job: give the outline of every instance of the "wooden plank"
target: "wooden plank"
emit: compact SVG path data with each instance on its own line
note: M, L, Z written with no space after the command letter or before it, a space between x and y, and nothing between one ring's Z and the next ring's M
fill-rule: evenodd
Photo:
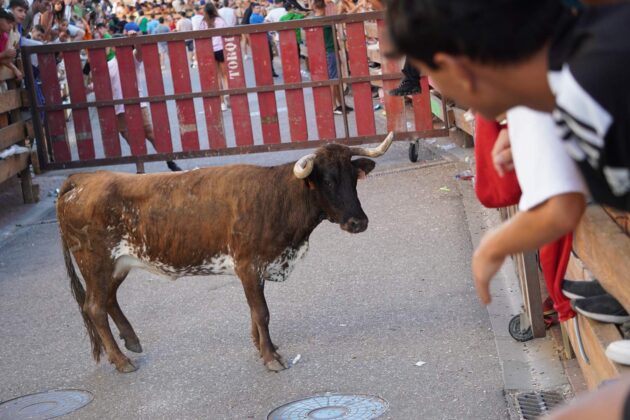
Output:
M50 111L46 113L46 117L48 124L48 133L52 147L53 160L56 162L66 162L71 160L70 148L66 134L66 120L64 111ZM42 88L46 104L52 104L57 105L62 103L59 81L57 75L57 65L54 53L38 54L38 60L42 84Z
M630 212L623 212L612 208L604 207L604 211L609 214L611 218L615 221L626 234L630 235Z
M13 155L6 158L0 161L0 183L16 175L28 167L30 153L23 153L21 154Z
M385 93L384 99L387 119L387 131L403 132L407 131L404 109L404 98L389 95L388 92L398 86L400 82L396 80L384 80L383 85ZM395 74L401 72L401 65L399 60L391 60L383 57L381 61L382 70L384 74ZM387 40L385 34L386 28L383 20L378 20L377 22L379 33L380 48L385 52L388 48Z
M415 127L416 131L433 130L433 116L431 106L430 91L430 87L428 82L428 78L423 76L420 81L422 91L420 95L412 95Z
M330 86L312 88L318 133L318 139L332 139L336 138L336 132L333 114L334 105ZM309 63L312 81L316 81L329 80L327 66L326 52L324 40L323 27L306 28L306 39L309 50Z
M131 154L135 156L147 155L146 136L143 121L141 107L139 103L134 104L126 104L124 116L126 122L127 132L127 140L130 146ZM124 46L116 48L116 56L118 63L123 98L130 99L139 97L138 83L136 71L136 67L133 54L133 47L129 46Z
M259 86L268 86L274 84L272 74L272 66L267 35L267 33L251 33L250 40L256 85ZM281 141L275 92L262 92L257 94L262 127L263 141L266 144L277 144Z
M187 56L187 50L184 41L172 41L168 43L169 58L174 89L175 94L187 93L192 91L189 66ZM195 111L193 99L176 100L177 115L179 123L179 128L181 140L182 150L185 151L199 150L199 140L197 128Z
M246 94L230 95L229 99L231 108L232 118L237 146L246 146L254 144L249 104L248 99ZM227 71L227 76L228 88L241 88L246 87L246 83L241 50L241 36L230 36L228 37L223 37L225 62Z
M299 54L295 30L280 31L279 35L283 76L285 83L301 83L301 72ZM287 104L289 125L291 137L291 141L304 141L308 140L308 132L304 99L304 94L302 89L290 89L285 91Z
M613 295L625 308L630 309L630 267L630 238L610 217L600 206L589 206L586 211L581 222L575 232L574 248L579 257L607 291Z
M461 130L474 137L474 121L470 121L466 120L465 115L467 111L457 107L450 107L454 115L455 126Z
M0 93L0 114L14 110L22 107L22 98L21 94L23 90L21 89L13 89Z
M171 153L173 150L171 130L170 126L167 106L165 101L161 102L151 102L150 107L154 138L154 146L159 153ZM157 44L145 44L141 46L142 56L142 60L144 64L148 96L164 96L164 85L162 71L146 71L146 69L160 69L161 67Z
M214 55L212 43L212 38L195 39L195 49L198 63L201 88L203 91L216 90L220 89L220 83L217 65ZM223 113L221 107L222 97L205 97L203 100L203 107L210 148L215 149L226 148L226 143L223 119Z
M108 100L112 100L112 91L105 49L102 48L88 50L95 97L96 101ZM121 148L114 106L103 106L97 108L100 129L105 157L117 157L121 156Z
M605 324L594 321L580 315L578 315L578 320L584 351L590 363L587 363L580 354L579 348L572 319L565 323L565 328L568 333L571 344L589 389L595 389L605 380L611 379L621 374L625 374L630 373L630 367L620 365L613 362L608 359L605 354L605 350L610 343L614 341L621 340L622 336L616 326L612 324Z
M25 125L25 121L19 121L9 125L0 129L0 151L1 151L15 144L24 140L26 136Z
M89 110L85 108L73 110L72 114L77 147L80 160L90 160L95 158L95 152L91 125L90 122ZM68 51L63 55L71 102L75 103L87 101L85 89L81 58L78 51Z
M366 40L364 35L365 29L362 21L355 23L350 23L346 25L347 40L346 42L350 72L353 77L370 76L367 58ZM357 134L360 136L376 134L376 130L371 87L369 82L352 84L352 90L354 97L354 102L355 110L354 115L356 120Z

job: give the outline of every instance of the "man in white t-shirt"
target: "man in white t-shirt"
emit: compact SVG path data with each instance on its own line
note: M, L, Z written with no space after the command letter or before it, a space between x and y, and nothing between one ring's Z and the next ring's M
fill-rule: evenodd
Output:
M508 111L508 130L501 131L493 150L493 158L497 171L501 175L514 167L522 192L519 204L520 212L510 219L484 235L473 257L472 268L476 286L482 302L490 303L489 283L509 255L535 250L573 231L579 222L585 209L588 190L576 163L570 158L556 129L551 114L539 112L523 107L517 107Z
M176 24L176 31L181 32L192 31L193 27L191 19L188 19L185 11L182 11ZM188 60L192 67L194 63L193 51L194 53L194 44L192 39L184 41L187 48Z
M221 0L221 7L218 11L219 15L225 22L227 27L236 26L237 21L237 17L234 9L229 6L229 0Z
M122 90L119 67L117 57L107 61L112 92L112 99L115 100L124 98ZM140 50L136 48L133 53L138 89L138 96L143 97L147 96L145 89L146 84L144 67ZM149 111L149 103L145 102L140 103L143 122L145 137L155 148L155 139ZM120 134L128 143L128 129L125 114L125 107L122 103L114 106L117 120L117 126ZM170 160L166 162L168 167L171 171L181 171L181 168L173 161ZM136 36L138 32L132 31L126 31L125 34L129 36Z
M279 22L281 17L287 14L287 11L283 5L284 0L274 0L274 6L268 13L265 19L265 22L270 23L275 23Z
M203 12L202 8L198 5L195 5L194 9L195 13L191 18L192 28L195 31L200 29L200 24L203 19L204 19Z

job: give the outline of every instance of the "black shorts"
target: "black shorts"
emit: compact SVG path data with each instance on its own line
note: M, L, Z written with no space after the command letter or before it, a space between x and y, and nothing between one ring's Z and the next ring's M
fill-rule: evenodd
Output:
M194 47L193 40L186 40L185 43L187 48L189 52L193 52L194 51Z
M216 61L221 63L225 61L223 49L218 51L214 51L214 56Z

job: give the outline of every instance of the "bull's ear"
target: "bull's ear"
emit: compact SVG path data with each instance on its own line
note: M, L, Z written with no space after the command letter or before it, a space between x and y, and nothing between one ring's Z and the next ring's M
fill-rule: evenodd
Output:
M375 168L376 164L373 160L365 158L359 158L351 162L357 169L359 174L357 179L363 179Z

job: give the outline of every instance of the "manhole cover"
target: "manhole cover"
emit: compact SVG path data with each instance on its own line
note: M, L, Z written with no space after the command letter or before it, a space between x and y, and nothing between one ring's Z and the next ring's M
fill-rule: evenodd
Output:
M556 406L563 402L563 397L559 393L551 392L527 392L529 393L518 394L516 397L521 416L523 419L528 420L536 419L545 415Z
M268 420L330 420L334 419L345 420L368 420L375 419L387 411L388 407L388 403L384 400L376 396L360 395L349 395L325 394L325 395L306 398L286 404L273 410L267 417Z
M19 397L0 404L0 420L10 419L15 420L27 419L31 420L38 419L48 419L60 416L74 411L88 404L93 398L92 394L86 391L78 390L56 390L38 393Z

